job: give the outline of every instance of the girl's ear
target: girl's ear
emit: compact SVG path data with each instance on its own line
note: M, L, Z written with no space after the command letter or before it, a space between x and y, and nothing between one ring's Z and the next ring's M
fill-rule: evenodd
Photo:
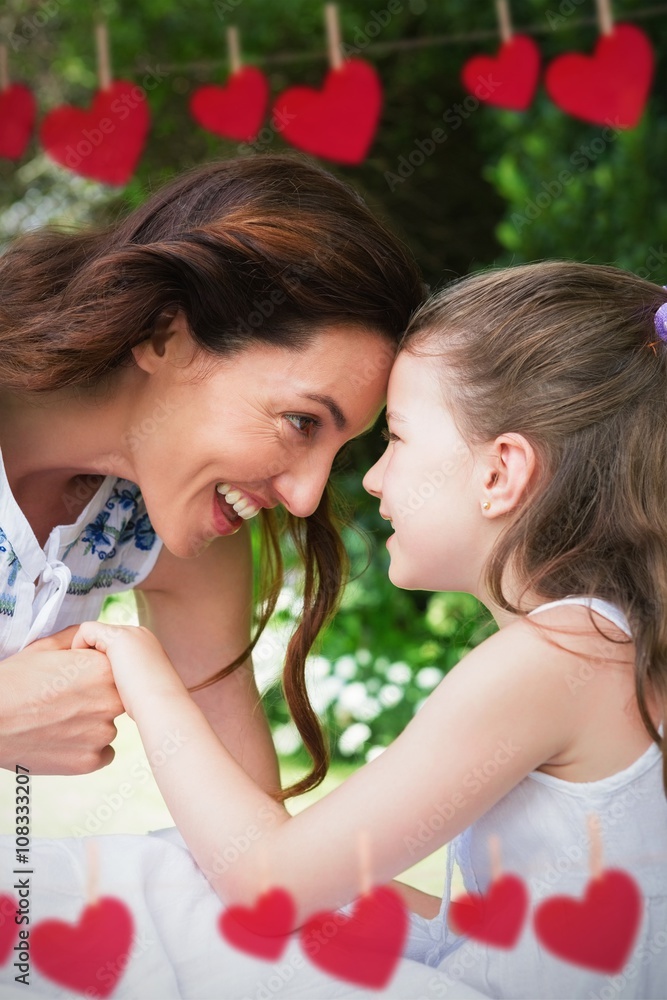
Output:
M484 478L484 500L490 504L484 511L485 516L493 517L508 513L520 505L533 476L536 465L535 451L529 441L522 435L514 433L500 435L494 442L491 451L491 461L487 463Z

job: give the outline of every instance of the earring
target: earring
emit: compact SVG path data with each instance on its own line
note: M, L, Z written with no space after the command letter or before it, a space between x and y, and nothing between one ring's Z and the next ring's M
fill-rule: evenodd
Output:
M489 509L491 505L489 501L487 500L482 503L482 508L486 510L488 510Z

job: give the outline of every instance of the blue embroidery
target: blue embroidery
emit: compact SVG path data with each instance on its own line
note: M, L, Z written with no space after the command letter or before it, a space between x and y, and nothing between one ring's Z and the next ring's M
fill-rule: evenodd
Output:
M7 581L7 587L14 587L21 564L12 546L3 529L0 526L0 553L4 553L6 557L6 562L9 567L9 573ZM4 615L10 617L14 615L16 604L16 595L3 592L0 596L0 615Z
M95 553L100 560L110 558L117 552L110 536L114 535L118 537L119 533L117 529L112 526L107 526L109 511L101 511L93 523L88 524L77 541L88 543L88 547L84 550L84 554ZM105 552L105 546L110 548ZM66 551L69 552L71 545Z
M85 596L95 589L108 588L118 582L128 588L132 587L140 572L125 565L110 565L109 560L118 555L121 547L129 544L142 552L149 552L155 544L156 536L147 513L141 513L138 509L142 499L139 487L127 480L117 479L103 509L81 531L78 537L67 546L61 559L64 563L69 552L78 546L84 546L79 551L80 556L95 557L91 576L72 576L67 594L75 596ZM0 526L0 563L4 561L9 570L6 585L7 591L14 588L21 564L4 530ZM0 616L13 616L16 608L16 593L0 592Z
M94 588L98 589L110 587L116 581L120 582L130 588L138 575L138 571L131 570L121 565L116 567L101 568L94 578L90 578L73 575L66 594L77 596L87 596Z
M101 561L109 559L116 555L118 547L133 540L136 547L144 551L150 550L154 545L156 536L147 514L143 514L135 521L140 495L139 487L132 483L119 489L119 483L128 483L128 480L117 480L103 510L99 512L94 521L88 524L82 534L67 547L63 555L63 562L71 549L81 542L85 544L84 555L95 554ZM121 520L119 528L108 522L112 513L117 509L129 511L129 515Z
M147 551L151 549L155 541L156 536L147 514L143 514L138 520L135 527L135 543L138 548Z
M120 547L133 542L136 548L143 551L150 551L157 540L147 512L136 518L141 494L138 486L126 480L117 480L103 510L97 516L94 521L88 524L80 536L66 548L63 560L72 547L80 542L85 545L84 555L95 554L102 563L116 556ZM117 581L130 588L140 573L122 565L101 568L92 577L72 576L67 593L76 596L85 596L93 589L110 587ZM114 511L128 511L126 516L121 517L119 527L109 523Z

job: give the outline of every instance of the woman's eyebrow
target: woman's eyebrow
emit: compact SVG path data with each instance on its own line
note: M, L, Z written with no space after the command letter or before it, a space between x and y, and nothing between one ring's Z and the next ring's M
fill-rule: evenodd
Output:
M330 413L338 430L345 430L348 426L348 421L340 408L333 398L325 394L301 394L303 398L307 398L313 401L318 402L326 406Z

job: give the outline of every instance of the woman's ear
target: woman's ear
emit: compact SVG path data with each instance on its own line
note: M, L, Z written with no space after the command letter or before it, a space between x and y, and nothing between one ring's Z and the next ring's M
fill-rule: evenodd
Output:
M511 433L498 436L493 443L491 450L491 461L486 463L483 485L484 492L483 501L490 505L483 510L486 516L492 517L508 513L519 506L532 479L536 465L536 457L533 447L523 435Z
M183 311L176 306L162 311L158 317L152 334L131 349L136 364L148 374L153 374L157 368L173 355L182 356L182 345L186 339L191 341L187 320Z

